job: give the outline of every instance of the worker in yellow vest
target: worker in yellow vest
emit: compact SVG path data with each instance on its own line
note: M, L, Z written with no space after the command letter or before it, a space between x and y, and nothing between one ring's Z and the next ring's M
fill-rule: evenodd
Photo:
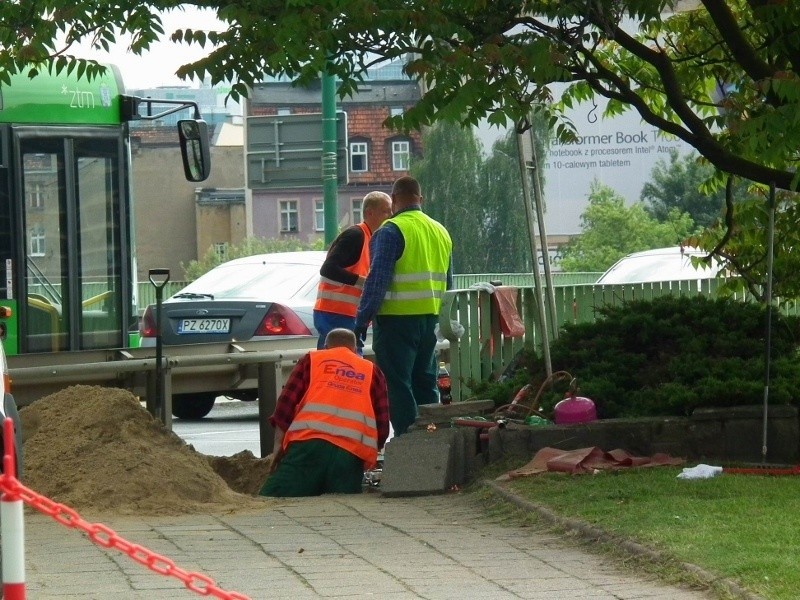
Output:
M394 181L392 196L394 216L386 221L372 237L370 245L371 263L356 316L355 333L361 340L365 337L368 324L372 321L373 329L372 346L377 364L385 374L388 387L390 418L395 435L403 435L416 419L418 405L438 403L436 347L436 331L443 292L452 287L452 241L445 227L422 212L422 196L419 184L414 178L406 176Z
M281 497L312 496L327 493L357 493L361 491L364 471L375 468L378 455L390 433L386 382L381 370L371 362L356 355L356 336L348 329L337 328L328 332L325 349L311 351L298 361L282 390L270 421L275 429L272 471L260 491L260 495Z
M327 333L335 328L354 329L356 311L370 263L369 244L373 233L388 218L392 215L392 201L388 194L378 191L367 193L362 202L362 222L343 230L332 243L320 271L320 281L313 313L314 325L318 332L318 349L324 348Z

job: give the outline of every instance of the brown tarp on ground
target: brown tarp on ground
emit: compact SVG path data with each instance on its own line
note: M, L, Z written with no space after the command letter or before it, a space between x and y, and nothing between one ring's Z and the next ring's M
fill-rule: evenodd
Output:
M615 470L634 467L648 467L670 465L682 465L685 461L681 458L676 458L664 453L659 453L646 457L634 456L624 450L617 449L606 452L597 447L591 447L567 451L550 447L545 447L538 451L530 462L521 468L510 471L500 478L515 478L533 475L546 472L561 472L573 474L584 473L591 473L597 470Z

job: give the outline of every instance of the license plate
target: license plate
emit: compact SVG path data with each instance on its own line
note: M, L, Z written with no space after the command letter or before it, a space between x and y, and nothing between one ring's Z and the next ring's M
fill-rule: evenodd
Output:
M204 334L229 333L230 329L230 318L192 318L188 319L179 319L177 330L178 334Z

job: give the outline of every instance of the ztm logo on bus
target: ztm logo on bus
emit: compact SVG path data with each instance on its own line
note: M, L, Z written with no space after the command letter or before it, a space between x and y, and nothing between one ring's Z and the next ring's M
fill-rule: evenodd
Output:
M352 365L338 360L327 360L322 362L321 364L323 371L326 375L334 375L337 377L341 377L352 380L363 381L365 380L365 373L356 371Z
M62 85L61 94L64 95L71 96L69 104L69 108L87 108L91 109L95 108L96 104L94 93L90 91L82 90L77 88L73 89L69 89L67 85Z

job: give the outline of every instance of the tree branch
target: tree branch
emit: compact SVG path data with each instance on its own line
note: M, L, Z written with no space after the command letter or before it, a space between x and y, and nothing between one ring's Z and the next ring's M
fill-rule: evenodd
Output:
M709 15L733 56L753 81L758 81L772 77L775 69L759 58L743 34L740 26L736 21L728 6L726 0L701 0Z
M605 68L598 61L594 61L593 66L598 72L573 72L576 76L587 81L593 90L605 97L631 105L640 115L644 121L665 132L676 136L694 147L719 169L759 183L776 182L776 186L782 189L791 189L793 174L788 172L775 169L748 160L727 150L703 127L700 133L696 133L654 113L643 99L625 83L619 75ZM608 88L603 82L610 82L615 89Z

